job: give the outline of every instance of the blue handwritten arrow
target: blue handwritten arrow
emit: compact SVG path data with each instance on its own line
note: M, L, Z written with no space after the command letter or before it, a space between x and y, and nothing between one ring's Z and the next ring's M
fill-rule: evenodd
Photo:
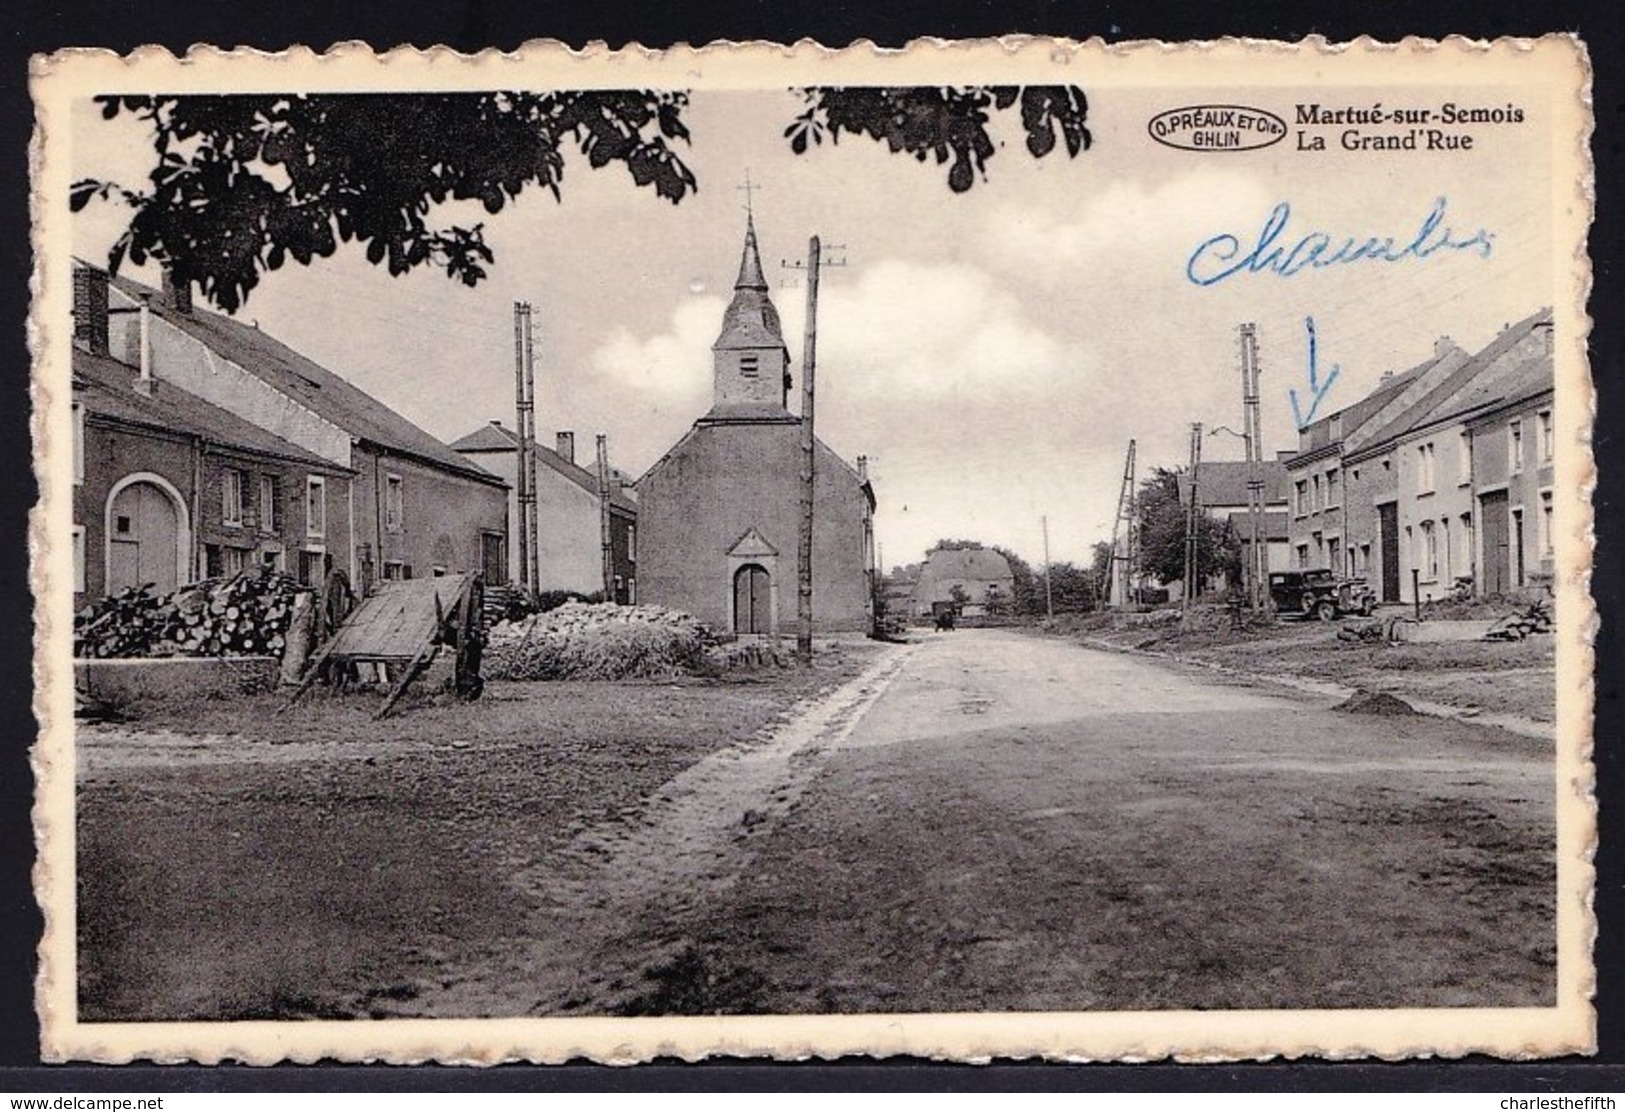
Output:
M1312 316L1304 318L1308 337L1308 384L1311 400L1307 413L1302 412L1297 389L1289 389L1289 396L1297 428L1301 430L1313 422L1320 404L1335 382L1340 372L1340 365L1334 363L1323 382L1319 376L1315 324Z

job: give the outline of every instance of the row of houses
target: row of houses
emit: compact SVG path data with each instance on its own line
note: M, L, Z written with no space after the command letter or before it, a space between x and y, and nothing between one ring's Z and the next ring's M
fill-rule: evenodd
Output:
M1297 447L1264 465L1265 511L1263 519L1268 569L1328 569L1341 576L1366 578L1385 602L1425 601L1462 593L1493 597L1548 581L1553 573L1554 368L1551 311L1543 310L1504 328L1490 344L1474 354L1441 337L1428 361L1387 376L1365 397L1301 428ZM1213 462L1199 465L1197 497L1207 511L1229 522L1239 538L1249 537L1245 463Z
M314 585L331 569L343 570L362 592L381 580L478 570L491 585L516 580L511 532L512 463L517 441L504 429L494 438L481 430L450 447L354 385L251 325L196 307L184 287L153 288L82 264L75 267L72 396L74 443L73 547L76 607L126 587L150 584L161 594L193 581L263 563ZM604 586L597 481L575 464L562 433L559 452L538 452L543 588L593 593ZM611 514L616 594L625 603L635 594L635 503L617 484Z
M1550 579L1554 569L1553 467L1556 454L1552 317L1544 310L1504 329L1485 349L1471 355L1446 339L1439 341L1433 358L1386 380L1366 399L1301 430L1299 453L1288 462L1291 496L1290 544L1296 567L1324 567L1369 579L1385 601L1441 598L1460 588L1479 595L1502 595Z

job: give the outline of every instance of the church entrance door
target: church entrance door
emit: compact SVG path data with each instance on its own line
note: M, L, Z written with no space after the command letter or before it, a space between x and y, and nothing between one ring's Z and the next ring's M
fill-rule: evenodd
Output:
M747 564L739 569L734 576L734 632L741 634L771 634L771 615L770 576L766 569L756 564Z

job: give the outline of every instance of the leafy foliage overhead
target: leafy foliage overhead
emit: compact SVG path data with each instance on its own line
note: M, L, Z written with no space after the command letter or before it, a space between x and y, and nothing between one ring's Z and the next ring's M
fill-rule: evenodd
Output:
M433 265L472 287L494 259L480 224L433 229L426 219L433 205L470 200L494 215L529 186L540 186L560 198L567 150L574 147L594 169L620 162L635 182L676 203L697 186L694 176L670 143L690 137L681 115L688 98L682 92L582 91L576 92L382 95L146 96L98 98L106 119L128 112L151 123L157 161L143 190L95 180L75 182L69 199L76 212L96 197L119 197L134 209L129 227L111 251L110 268L116 271L125 257L139 266L149 257L169 266L178 282L196 282L204 294L227 311L240 307L265 270L332 255L341 241L364 244L369 261L398 276L420 265Z
M69 198L74 212L98 198L122 200L133 211L129 225L110 252L109 269L155 260L228 312L242 306L264 272L334 254L342 242L363 245L369 261L399 275L428 264L473 287L495 260L481 223L431 226L430 213L444 203L476 203L493 216L533 185L560 199L568 152L578 152L595 170L618 162L634 181L676 204L699 186L674 147L689 143L686 92L611 90L517 93L106 96L98 99L105 118L132 115L151 125L155 164L140 188L90 178L73 184ZM943 88L824 88L805 91L807 107L784 133L796 155L845 132L868 136L919 160L948 164L947 182L955 193L968 190L998 149L988 129L993 113L1018 107L1029 153L1041 158L1062 144L1073 158L1090 145L1085 95L1074 86Z
M1061 142L1074 159L1091 145L1092 137L1086 126L1087 100L1082 90L1071 86L994 87L956 88L916 87L815 88L804 91L807 107L784 132L796 154L801 154L827 137L835 145L842 133L858 134L886 144L892 153L909 153L922 162L932 157L938 166L949 162L948 185L955 192L969 191L978 175L985 177L986 163L998 150L987 128L993 112L1019 106L1028 151L1035 158L1045 157Z

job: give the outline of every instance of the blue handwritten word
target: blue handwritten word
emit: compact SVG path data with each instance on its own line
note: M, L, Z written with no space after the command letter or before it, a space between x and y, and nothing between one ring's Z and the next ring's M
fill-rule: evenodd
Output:
M1448 206L1447 198L1440 196L1422 220L1414 236L1402 244L1393 237L1347 237L1338 243L1326 232L1312 231L1291 241L1285 230L1292 213L1290 203L1283 201L1271 210L1252 246L1244 251L1240 237L1225 232L1200 243L1186 263L1187 279L1199 286L1210 286L1240 273L1272 273L1286 279L1308 269L1319 269L1366 260L1390 263L1425 259L1441 251L1466 252L1488 260L1493 250L1494 233L1482 228L1463 239L1444 223Z
M1305 322L1308 338L1308 388L1311 398L1307 413L1303 412L1297 389L1289 389L1289 396L1297 429L1301 430L1313 422L1320 404L1340 374L1340 365L1334 364L1324 380L1320 378L1318 366L1316 331L1313 317L1306 317Z

